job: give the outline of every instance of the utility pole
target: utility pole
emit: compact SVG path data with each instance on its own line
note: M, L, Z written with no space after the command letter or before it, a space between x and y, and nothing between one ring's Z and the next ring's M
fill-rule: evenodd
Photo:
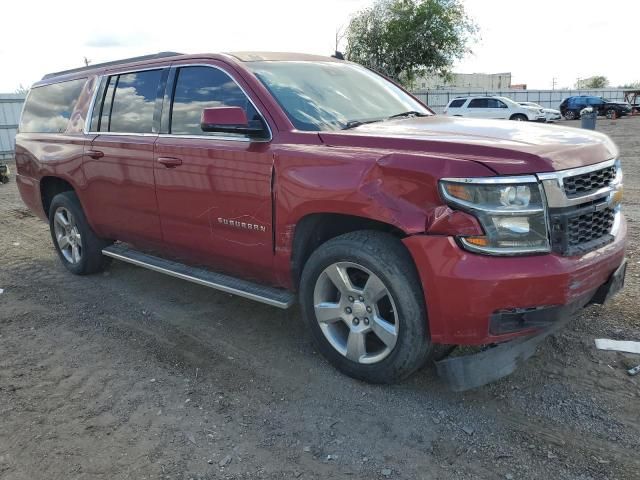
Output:
M85 56L83 61L84 61L85 66L89 66L89 65L91 62L92 61Z
M344 25L340 25L340 26L336 28L335 35L335 52L341 51L340 50L340 44L346 35L346 31L344 27Z

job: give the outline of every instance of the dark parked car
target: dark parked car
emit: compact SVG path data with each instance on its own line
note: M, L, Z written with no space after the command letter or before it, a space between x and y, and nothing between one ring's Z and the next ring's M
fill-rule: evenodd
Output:
M567 120L571 120L580 118L580 111L588 106L597 109L598 115L605 115L610 118L615 115L617 117L626 115L631 113L631 106L625 102L614 102L598 96L592 96L583 95L579 96L574 96L566 98L560 105L560 109L561 113Z
M460 356L446 360L448 378L483 382L508 373L535 350L534 346L575 312L592 303L601 303L621 288L625 272L626 223L621 213L622 175L616 145L604 134L568 127L439 116L393 82L359 65L338 59L298 54L248 52L231 54L180 55L167 53L50 74L34 85L27 98L16 140L17 183L25 203L50 225L52 240L63 265L77 275L100 272L110 257L285 309L298 298L307 328L319 351L347 375L373 382L393 382L408 376L436 354L436 346L503 344L474 358Z

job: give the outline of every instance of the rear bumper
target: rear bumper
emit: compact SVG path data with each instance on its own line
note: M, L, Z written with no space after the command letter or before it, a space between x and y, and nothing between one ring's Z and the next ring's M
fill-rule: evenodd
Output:
M570 316L586 305L624 260L626 241L626 224L623 220L615 240L610 244L581 256L564 257L553 254L517 257L494 257L470 253L461 249L452 237L442 236L418 235L406 238L404 242L413 257L421 279L425 295L431 340L436 344L477 345L502 342L521 336L533 335Z

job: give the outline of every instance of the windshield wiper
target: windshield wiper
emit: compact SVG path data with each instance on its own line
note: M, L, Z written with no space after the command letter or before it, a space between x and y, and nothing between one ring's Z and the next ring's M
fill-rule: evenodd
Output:
M408 112L404 112L387 117L387 119L401 118L406 117L425 117L430 115L421 112L415 111L406 111Z
M371 120L362 120L364 121L355 120L347 121L344 127L342 127L342 130L347 130L351 129L367 124L369 124L383 121L385 119L375 119Z
M410 117L425 117L430 115L421 112L415 111L407 111L384 118L379 119L365 120L354 120L348 121L342 129L343 130L347 130L351 129L367 124L386 121L397 118Z

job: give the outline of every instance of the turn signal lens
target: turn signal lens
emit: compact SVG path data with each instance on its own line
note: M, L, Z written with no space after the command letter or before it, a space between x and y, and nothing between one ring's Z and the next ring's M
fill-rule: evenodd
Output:
M445 188L448 194L455 198L462 200L468 201L472 201L473 198L471 190L464 185L460 184L455 184L445 184Z
M489 245L489 240L485 237L465 237L465 241L469 244L482 247L485 247Z

